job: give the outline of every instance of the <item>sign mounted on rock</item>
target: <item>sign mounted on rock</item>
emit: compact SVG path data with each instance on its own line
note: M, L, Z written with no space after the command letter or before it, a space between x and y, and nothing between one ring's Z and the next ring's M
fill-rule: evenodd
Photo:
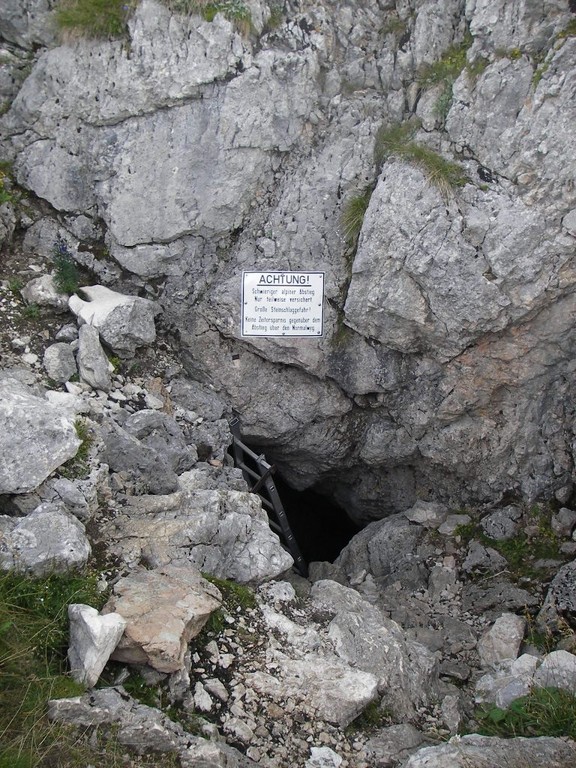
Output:
M321 337L323 333L323 306L324 272L285 272L281 271L267 272L252 272L244 271L242 281L242 313L241 336L288 337Z

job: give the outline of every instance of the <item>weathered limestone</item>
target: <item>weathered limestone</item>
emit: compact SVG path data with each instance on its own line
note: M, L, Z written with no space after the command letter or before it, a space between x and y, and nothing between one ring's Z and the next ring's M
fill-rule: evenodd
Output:
M243 583L259 583L275 577L292 566L292 558L281 546L277 535L272 532L258 496L245 491L223 490L209 490L210 477L199 470L190 470L179 477L180 490L170 495L134 497L107 529L111 550L128 563L146 562L154 566L167 565L193 565L204 572Z
M1 372L0 380L0 493L24 493L35 489L59 466L74 456L81 442L74 429L74 417L51 404L6 372Z
M200 572L191 566L183 567L169 565L158 569L134 571L115 585L113 594L103 609L103 614L119 613L126 621L124 634L112 656L116 660L134 664L147 664L162 672L174 672L184 667L184 654L191 639L199 633L213 611L220 607L221 595L217 588L201 577Z
M311 593L313 600L318 606L335 614L329 626L328 632L338 656L353 667L367 671L377 676L379 692L382 696L383 706L393 711L397 718L408 720L413 718L418 707L437 698L437 662L433 655L422 645L407 641L399 625L383 616L379 610L364 600L353 590L331 581L319 581L314 584Z
M445 768L449 765L453 768L486 768L490 766L503 765L520 768L529 765L533 768L570 768L576 757L576 747L572 741L550 737L505 739L496 737L479 736L475 735L455 736L448 743L439 746L423 748L410 757L404 768Z
M59 342L46 348L43 359L43 364L49 378L58 383L63 383L71 379L77 372L77 366L73 351L68 343Z
M116 353L123 356L133 356L136 347L152 343L156 337L154 318L157 309L152 301L135 296L129 296L115 292L101 285L82 287L83 294L89 299L85 301L76 296L71 296L68 303L70 308L80 320L97 329L102 341Z
M82 523L65 509L62 504L43 503L24 518L13 518L4 515L0 516L0 570L11 570L36 576L42 576L81 569L86 563L91 552L91 548Z
M487 666L495 665L506 659L516 659L526 628L526 621L523 617L512 614L502 614L479 640L478 649L482 663Z
M111 377L110 364L100 342L98 330L91 325L82 325L79 330L79 344L77 361L80 378L92 387L107 392L111 386Z

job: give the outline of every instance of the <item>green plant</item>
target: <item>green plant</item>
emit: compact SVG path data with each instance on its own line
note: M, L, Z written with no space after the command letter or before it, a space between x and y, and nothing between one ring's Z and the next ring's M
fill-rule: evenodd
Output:
M418 126L414 121L379 129L375 144L375 159L378 165L390 157L394 156L418 167L428 179L434 185L446 196L455 188L464 186L469 180L462 168L456 163L446 159L433 150L412 140Z
M403 35L406 30L407 26L406 22L400 18L397 14L391 14L387 19L382 28L381 33L383 35L387 35L391 34L400 37Z
M8 282L8 288L10 292L16 296L20 296L21 291L23 287L23 282L20 278L16 277L11 277Z
M283 3L274 2L269 5L270 15L266 23L265 31L276 29L282 24L284 17L285 12Z
M0 205L7 203L13 203L16 201L16 197L13 192L6 187L6 181L9 177L9 173L4 170L0 169Z
M89 471L89 453L94 441L89 426L85 420L78 418L74 424L77 435L81 442L75 456L59 467L59 473L64 477L71 479L85 477Z
M454 45L449 48L438 61L424 66L419 71L417 75L417 79L421 85L426 87L440 83L449 83L451 86L466 66L466 58L467 52L473 41L472 37L468 31L462 43L458 45Z
M480 56L471 62L467 62L466 66L466 70L470 78L474 80L480 76L485 70L489 64L489 59L483 56Z
M536 88L540 82L542 78L549 68L549 62L544 62L537 67L534 72L532 79L532 85Z
M379 701L373 701L365 707L358 717L355 718L346 729L349 734L353 734L359 731L374 731L393 721L392 713L387 709L381 707Z
M109 355L108 358L109 362L112 366L115 373L119 371L122 363L121 359L118 356L114 355Z
M359 195L352 197L345 205L342 212L341 220L344 237L349 246L353 248L356 246L371 197L373 191L373 187L369 187L365 192Z
M23 313L26 318L30 320L35 320L39 318L40 314L40 307L36 303L32 303L25 306L23 310Z
M61 742L61 727L48 722L45 713L47 699L76 695L84 690L66 675L66 652L68 636L67 605L74 602L87 603L100 608L105 597L97 590L97 574L52 575L44 578L34 578L12 573L0 574L0 745L0 765L36 766L47 750Z
M251 588L245 585L227 579L223 579L203 572L203 577L218 588L222 595L224 605L230 611L244 611L256 607L256 599Z
M576 19L572 19L563 30L556 36L560 39L564 39L564 38L576 36Z
M567 691L554 688L534 688L529 695L517 699L511 703L508 709L504 710L494 706L477 708L475 715L480 724L479 732L485 735L492 735L508 737L565 736L576 739L576 697Z
M54 283L58 291L65 294L73 294L79 289L79 273L67 243L62 237L58 236L57 237L52 250L54 269Z
M127 22L133 6L125 0L61 0L56 9L56 22L60 30L66 33L89 38L104 39L113 39L125 36L127 31Z
M199 14L207 21L212 22L219 12L227 19L235 23L242 33L248 34L251 29L252 22L249 8L240 0L217 0L213 2L205 0L164 0L165 3L176 12L184 14L190 14L195 13Z

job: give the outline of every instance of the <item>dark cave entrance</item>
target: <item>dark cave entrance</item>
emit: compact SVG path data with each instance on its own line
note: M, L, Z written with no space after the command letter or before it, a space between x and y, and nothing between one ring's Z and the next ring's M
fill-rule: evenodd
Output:
M306 562L321 561L333 562L354 535L361 530L350 518L343 509L326 496L311 490L298 491L291 487L276 473L274 479L285 509L293 533Z
M311 489L299 491L290 486L272 466L271 472L273 483L278 494L295 541L306 565L314 561L322 561L333 562L350 540L361 528L353 522L343 509L328 497ZM243 462L245 470L244 476L251 488L261 486L260 475L257 464L265 455L254 451L249 445L243 444L250 453L238 453L238 445L236 441L227 452L235 459L236 466L240 466L239 461ZM270 497L266 490L258 492L266 502ZM269 518L276 523L275 514L269 512ZM266 510L265 501L263 505Z

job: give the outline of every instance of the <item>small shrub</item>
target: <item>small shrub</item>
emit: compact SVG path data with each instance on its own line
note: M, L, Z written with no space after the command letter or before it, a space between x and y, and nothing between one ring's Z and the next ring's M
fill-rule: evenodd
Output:
M282 3L271 3L269 7L270 11L270 15L266 23L265 31L270 31L276 29L281 26L284 18L284 7Z
M9 178L9 172L4 169L0 169L0 205L3 205L5 203L12 203L16 202L16 197L14 193L6 187L6 182Z
M365 214L368 208L373 190L372 186L362 194L351 198L345 205L342 212L341 220L344 237L349 246L353 248L356 246L364 220Z
M203 572L203 577L218 588L222 594L223 602L226 607L229 611L247 610L256 607L256 599L252 590L248 586L234 582L234 581L217 577Z
M379 729L393 721L393 714L388 710L381 707L378 701L373 701L364 709L358 717L354 719L346 729L350 736L359 731L366 732L370 732Z
M489 64L489 59L480 55L479 57L472 62L466 63L466 70L470 78L474 80L480 76L485 70Z
M54 282L58 291L65 294L73 294L79 289L79 273L67 243L64 239L58 236L54 244L52 252L55 272L54 277Z
M534 688L530 694L513 701L508 709L504 710L497 707L480 707L474 715L480 723L480 734L508 737L567 736L573 739L576 738L576 696L566 691L554 688Z
M56 9L56 23L61 31L76 36L97 39L112 39L124 37L127 32L127 23L132 7L126 0L61 0Z
M8 288L10 292L16 296L20 296L23 286L23 282L20 278L14 277L8 281Z
M576 36L576 19L572 19L562 31L558 35L559 40L564 38Z

